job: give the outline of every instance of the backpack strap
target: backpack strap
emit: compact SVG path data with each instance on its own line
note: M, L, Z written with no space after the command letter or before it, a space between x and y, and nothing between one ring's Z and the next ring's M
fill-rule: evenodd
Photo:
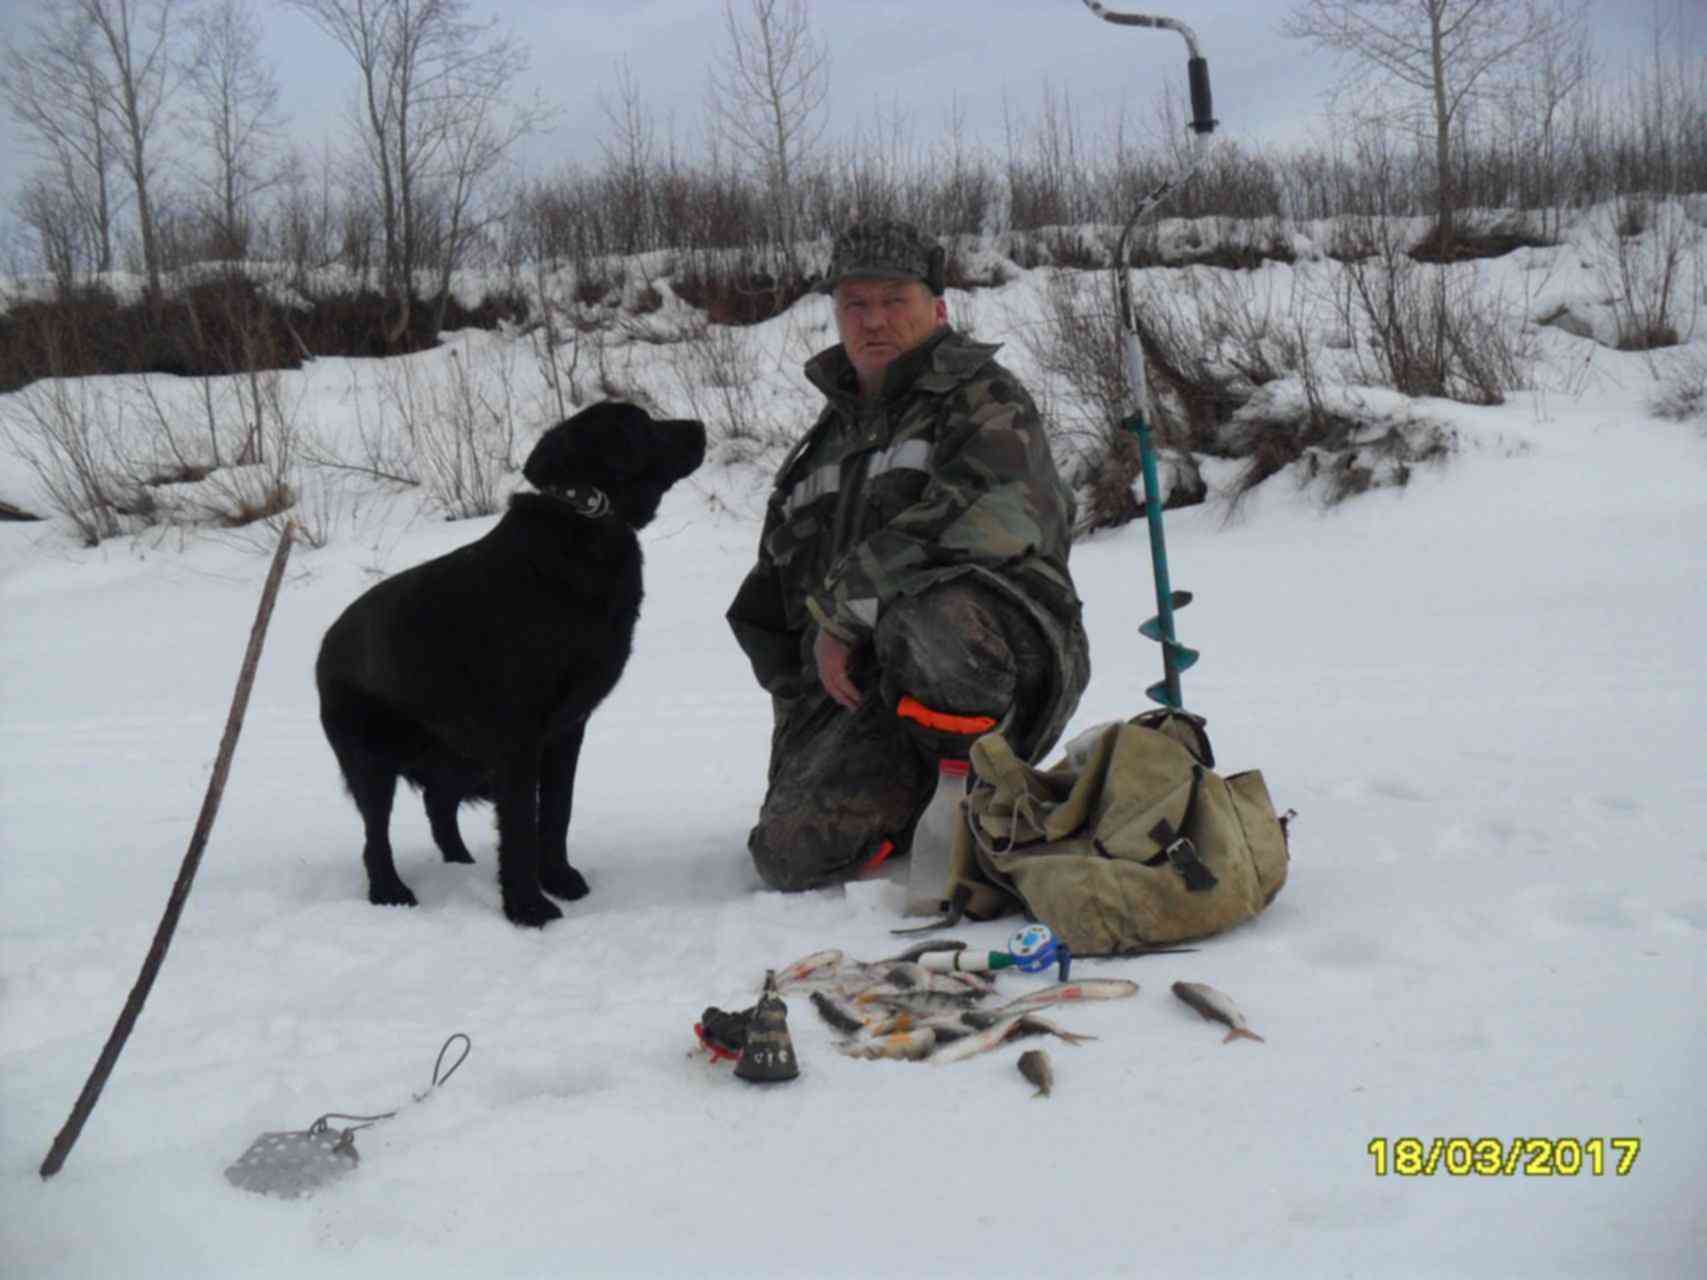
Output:
M1164 818L1156 823L1148 833L1161 849L1161 853L1147 863L1156 866L1164 859L1181 875L1189 892L1201 892L1213 889L1219 880L1200 859L1194 844L1183 832L1191 828L1204 776L1204 766L1194 763L1190 791L1179 831Z

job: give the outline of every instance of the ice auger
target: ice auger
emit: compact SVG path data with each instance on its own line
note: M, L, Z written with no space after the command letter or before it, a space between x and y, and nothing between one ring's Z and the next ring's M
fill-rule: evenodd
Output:
M1215 127L1207 62L1201 54L1195 34L1184 24L1170 17L1112 11L1097 0L1083 0L1092 13L1115 25L1178 31L1189 49L1188 71L1195 141L1193 162L1182 172L1163 182L1145 197L1120 234L1113 263L1116 303L1123 332L1123 362L1131 412L1121 425L1135 435L1139 446L1158 614L1140 625L1140 633L1162 645L1164 679L1146 690L1147 697L1176 710L1183 708L1179 676L1196 662L1200 654L1176 640L1173 614L1191 602L1191 592L1171 588L1163 527L1163 501L1148 410L1149 393L1132 295L1128 249L1138 223L1190 177L1202 163L1208 137Z

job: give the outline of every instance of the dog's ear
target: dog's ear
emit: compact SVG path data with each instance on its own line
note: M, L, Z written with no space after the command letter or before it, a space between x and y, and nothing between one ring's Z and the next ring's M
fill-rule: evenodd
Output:
M631 477L644 471L651 461L644 446L652 419L641 407L618 401L600 401L550 428L540 439L524 465L523 474L529 482L539 488L607 477Z

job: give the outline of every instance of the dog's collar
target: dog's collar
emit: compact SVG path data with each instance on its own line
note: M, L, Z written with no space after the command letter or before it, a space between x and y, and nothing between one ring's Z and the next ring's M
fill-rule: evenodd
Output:
M539 492L566 505L576 514L590 520L596 520L612 513L613 505L607 495L599 488L589 485L564 485L566 486L540 487Z

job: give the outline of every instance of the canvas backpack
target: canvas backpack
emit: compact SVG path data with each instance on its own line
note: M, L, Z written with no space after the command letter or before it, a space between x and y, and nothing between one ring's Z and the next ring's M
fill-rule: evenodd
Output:
M1289 859L1285 822L1277 815L1259 770L1223 777L1213 770L1214 757L1200 717L1164 709L1079 736L1058 763L1042 771L1019 759L1000 733L986 734L971 747L974 782L964 801L951 856L948 890L955 908L979 920L1024 908L1078 955L1119 954L1212 935L1255 916L1272 901L1285 882Z

